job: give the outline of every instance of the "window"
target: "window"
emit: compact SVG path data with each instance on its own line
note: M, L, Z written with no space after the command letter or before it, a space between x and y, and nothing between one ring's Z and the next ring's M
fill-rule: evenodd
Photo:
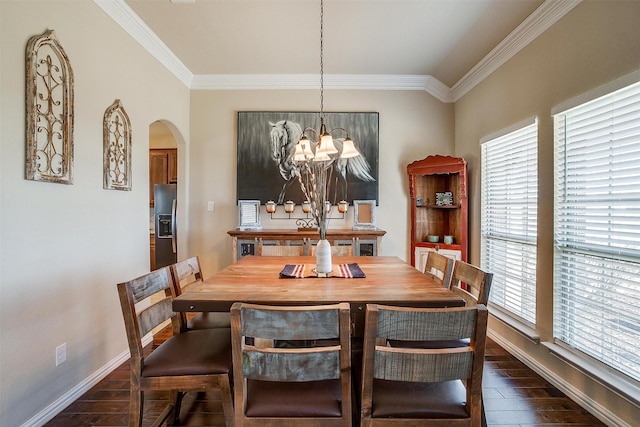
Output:
M490 303L497 306L529 324L534 324L536 307L537 201L538 196L537 185L537 124L534 120L533 124L519 125L516 130L482 143L481 150L482 173L481 228L482 239L481 246L481 267L494 273L489 299Z
M640 380L640 355L637 348L640 338L640 82L554 115L555 134L554 293L554 340L558 343L587 355L636 380Z

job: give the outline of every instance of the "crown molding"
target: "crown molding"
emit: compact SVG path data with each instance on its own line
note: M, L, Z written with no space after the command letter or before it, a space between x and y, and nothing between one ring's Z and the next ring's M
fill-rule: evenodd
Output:
M584 0L547 0L539 7L486 56L450 88L432 76L428 75L324 75L324 85L325 89L386 90L408 90L425 91L444 103L452 103L458 100L583 1ZM93 0L103 10L162 64L190 89L199 90L278 90L319 89L319 74L282 74L276 75L256 74L194 75L123 0Z
M395 90L426 91L443 102L452 102L449 88L432 76L412 75L358 75L336 74L324 74L324 88L329 90L333 89L340 90ZM226 75L195 75L192 81L191 89L198 90L280 90L303 89L319 89L320 74L282 74L276 75L254 74L228 74Z
M184 84L189 87L193 78L193 74L178 58L139 17L123 0L94 0L94 2L130 35L145 49L172 73Z
M582 2L584 0L547 0L541 5L488 54L455 84L451 87L451 95L454 103L464 95L513 57L524 48Z

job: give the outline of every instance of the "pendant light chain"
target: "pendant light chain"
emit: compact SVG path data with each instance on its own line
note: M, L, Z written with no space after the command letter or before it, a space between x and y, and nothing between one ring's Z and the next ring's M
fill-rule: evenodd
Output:
M324 13L323 6L323 0L321 0L320 5L320 117L322 121L324 118L324 111L323 102L324 104L323 93L324 84L323 77L323 17Z

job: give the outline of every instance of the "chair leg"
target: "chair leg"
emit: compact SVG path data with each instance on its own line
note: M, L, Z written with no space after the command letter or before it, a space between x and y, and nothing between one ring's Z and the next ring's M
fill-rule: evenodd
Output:
M129 427L141 427L142 425L143 411L144 395L142 391L138 389L131 389L130 394L129 424Z
M228 375L220 376L219 387L221 394L224 417L225 417L225 425L228 427L234 427L234 406L232 392Z
M485 415L484 399L482 399L481 410L481 426L483 427L487 427L486 414Z
M186 393L175 390L171 392L171 401L174 402L173 409L173 418L172 425L180 425L180 418L179 420L180 415L181 405L183 398Z

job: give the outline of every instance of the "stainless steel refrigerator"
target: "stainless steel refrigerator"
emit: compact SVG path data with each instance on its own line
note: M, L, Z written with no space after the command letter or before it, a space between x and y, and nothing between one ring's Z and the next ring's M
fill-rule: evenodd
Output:
M156 184L154 187L154 207L155 229L155 265L156 269L170 265L177 262L177 225L176 216L177 184Z

